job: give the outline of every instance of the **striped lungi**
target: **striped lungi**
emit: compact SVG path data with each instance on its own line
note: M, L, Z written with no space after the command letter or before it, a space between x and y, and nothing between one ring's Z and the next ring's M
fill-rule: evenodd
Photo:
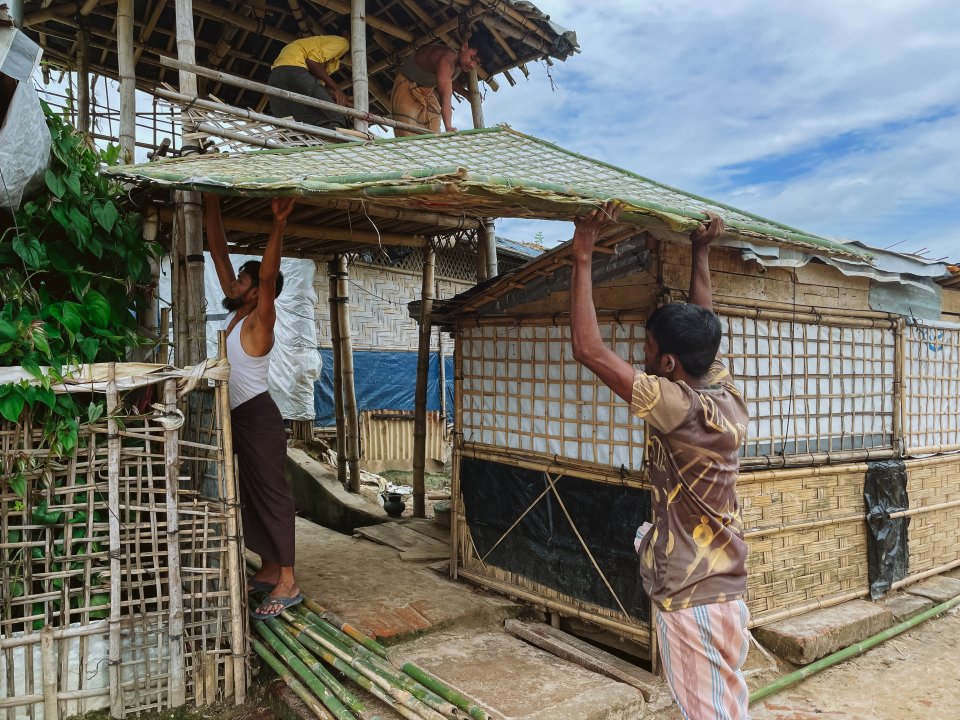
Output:
M667 612L657 611L657 633L661 658L668 684L685 720L748 720L748 689L741 669L749 648L748 611L744 600L734 600Z
M285 567L295 565L295 505L285 474L285 461L287 449L286 433L280 411L267 391L242 403L231 411L233 447L238 460L239 493L245 546L259 555L266 562L273 562Z

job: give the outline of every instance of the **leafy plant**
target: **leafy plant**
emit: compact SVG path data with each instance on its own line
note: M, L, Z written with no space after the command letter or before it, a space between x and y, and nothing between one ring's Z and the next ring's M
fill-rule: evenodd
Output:
M40 380L39 384L20 383L0 386L0 417L14 423L29 411L34 423L43 423L46 443L55 457L68 453L76 446L79 423L96 420L103 412L102 404L92 401L82 411L69 395L56 395L50 387L59 380L61 368L86 363L123 360L129 349L149 341L138 334L137 314L146 309L151 257L159 248L142 240L140 215L128 200L122 187L98 172L102 164L116 164L120 152L114 145L101 152L43 103L51 140L50 166L45 175L46 193L24 204L0 238L0 346L0 366L20 366ZM10 478L15 490L22 494L22 468ZM50 367L49 375L42 374L42 366Z
M42 443L33 442L29 452L14 449L1 455L2 483L20 499L11 501L9 508L20 514L19 524L8 526L5 543L32 543L4 556L10 565L11 598L64 589L64 579L31 580L25 566L48 563L52 573L80 567L83 554L100 552L99 542L84 540L86 511L68 513L48 506L46 496L51 482L59 487L70 480L64 475L62 458L71 455L87 436L82 427L102 421L105 408L102 396L55 393L53 388L71 367L92 362L122 361L130 349L150 341L138 333L137 314L147 309L151 256L158 255L158 247L142 241L141 217L121 186L98 172L103 164L116 164L120 152L114 145L101 152L43 103L51 141L50 165L45 175L46 192L24 204L0 235L0 366L22 366L35 380L0 385L0 422L18 423L21 427L42 428ZM25 604L17 611L33 617L33 629L44 625L44 603ZM92 617L104 616L102 591L91 597ZM61 599L51 599L49 612L60 612ZM100 510L94 510L94 522L105 520ZM42 548L35 544L42 539L53 544Z

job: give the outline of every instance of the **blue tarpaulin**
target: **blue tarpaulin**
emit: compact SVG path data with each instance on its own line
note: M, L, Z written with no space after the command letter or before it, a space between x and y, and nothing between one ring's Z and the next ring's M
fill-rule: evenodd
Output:
M355 351L353 355L355 391L359 413L366 410L415 410L415 400L417 353L397 351ZM322 427L336 425L333 402L333 365L332 348L321 348L322 368L319 379L314 383L315 426ZM430 357L427 390L427 411L440 411L438 353L431 353ZM453 407L453 360L448 356L445 360L447 406L451 414Z

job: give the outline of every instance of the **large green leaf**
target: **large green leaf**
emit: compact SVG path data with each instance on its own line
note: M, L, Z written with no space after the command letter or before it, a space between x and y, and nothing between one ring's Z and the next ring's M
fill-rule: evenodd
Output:
M106 298L97 290L91 289L86 294L83 299L84 305L88 319L91 324L101 328L109 326L111 311L110 305Z
M13 392L1 398L0 399L0 415L11 423L16 423L25 406L25 400L22 394L18 392Z
M63 179L56 173L52 170L48 169L45 174L45 180L47 188L58 198L62 198L66 190L66 185Z
M64 326L70 333L75 335L80 329L82 325L83 319L81 312L81 306L75 303L69 302L63 302L61 313L61 318Z

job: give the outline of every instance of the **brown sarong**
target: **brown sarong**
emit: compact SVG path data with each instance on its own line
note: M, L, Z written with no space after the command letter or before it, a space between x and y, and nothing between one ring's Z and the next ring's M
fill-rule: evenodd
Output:
M391 97L391 117L395 120L415 125L430 130L435 133L440 132L441 114L441 108L440 101L435 88L419 85L397 71ZM414 133L394 128L395 137L413 135Z
M295 563L295 507L284 469L287 446L283 420L277 405L265 391L240 405L231 411L233 447L238 459L239 493L245 546L259 555L264 561L292 567Z

